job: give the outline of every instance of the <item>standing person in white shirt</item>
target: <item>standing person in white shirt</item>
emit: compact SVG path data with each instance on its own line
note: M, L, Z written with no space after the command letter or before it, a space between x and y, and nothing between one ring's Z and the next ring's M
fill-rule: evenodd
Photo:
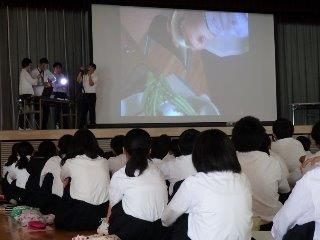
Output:
M55 224L57 228L69 230L95 230L99 225L100 219L106 217L109 201L109 188L110 180L107 160L99 156L101 153L97 140L92 132L86 129L81 129L76 132L73 139L74 154L74 158L68 159L62 167L60 176L65 186L69 183L70 185L70 195L66 190L63 197L60 208L56 211ZM70 177L71 178L71 182L67 181Z
M12 182L11 185L11 189L10 191L11 195L9 199L11 204L18 204L23 205L25 200L26 185L30 175L27 170L27 169L31 155L33 154L33 150L34 150L32 146L29 142L24 141L20 143L19 142L18 151L18 160L14 165L14 167L9 170L8 174L8 178L9 182ZM16 181L14 185L13 181Z
M319 213L320 205L320 168L318 167L306 173L296 184L290 196L283 206L273 219L274 224L271 232L275 240L307 240L312 239L316 240L320 239L320 217Z
M81 115L80 124L80 128L84 127L87 123L87 115L89 111L89 117L90 125L95 125L96 123L96 114L95 110L96 104L96 92L98 80L97 74L95 73L96 67L95 63L90 63L88 66L86 74L84 74L83 70L80 71L77 77L77 82L81 84L82 84L82 103L81 110L82 108Z
M42 98L50 98L53 92L53 87L52 85L55 79L54 75L50 72L49 67L49 63L48 59L44 57L39 60L38 66L34 69L32 70L31 74L34 78L37 77L38 81L37 85L39 86L43 86L44 87L42 92L41 95ZM42 123L42 129L47 129L47 126L49 118L50 110L50 106L43 104L42 109L43 116Z
M111 174L111 176L117 171L119 170L126 165L127 161L127 158L123 151L125 135L118 135L111 139L110 145L113 152L116 156L114 157L110 157L108 160L109 170Z
M300 179L302 176L300 169L300 158L306 155L305 151L302 144L300 142L293 138L294 131L294 127L291 121L287 119L280 118L276 120L273 124L273 133L274 141L271 146L271 151L279 155L285 162L288 168L289 172L289 176L288 181L291 187L295 186L296 181Z
M192 162L192 152L195 141L199 134L199 131L192 129L188 129L181 134L179 138L179 146L182 156L178 157L173 160L166 162L161 165L160 169L164 176L164 178L170 182L169 191L170 195L174 194L174 186L177 182L179 182L177 185L181 184L181 181L192 175L196 173L196 170ZM179 187L176 185L175 190Z
M194 165L197 170L196 174L187 178L181 185L181 186L166 208L161 218L164 226L169 226L173 224L173 228L170 234L166 239L175 240L182 240L186 239L197 240L232 240L236 239L243 240L247 240L251 239L252 214L252 199L249 180L241 172L241 167L238 161L234 147L231 141L226 134L219 130L208 130L201 133L195 144L192 159Z
M30 107L30 103L31 97L34 93L33 86L37 84L38 79L36 78L39 76L35 76L35 78L32 77L30 73L31 71L32 63L31 59L27 58L24 58L21 63L22 69L20 73L19 82L19 96L22 101L25 101L26 105L26 106ZM19 129L29 128L28 124L28 120L26 123L26 126L24 126L24 121L23 116L20 116L19 121ZM29 120L30 122L30 118L29 116Z
M66 77L62 72L63 67L61 63L56 61L53 65L53 74L55 78L52 84L53 86L53 90L54 98L57 99L68 99L69 91L69 83ZM59 103L55 107L55 123L56 129L58 129L62 128L61 123L61 113L66 114L68 113L69 109L69 108L65 103L62 107ZM68 128L68 120L66 116L64 116L63 119L63 128Z
M251 184L253 200L253 211L254 217L260 218L262 220L262 224L259 230L268 231L272 228L272 220L275 215L282 206L281 202L279 200L279 193L286 193L290 191L286 177L282 172L281 167L279 162L265 152L259 151L263 142L265 134L265 129L257 118L249 116L241 119L236 123L232 131L232 139L236 148L238 157L243 173L246 174Z
M51 157L45 164L41 172L40 176L40 180L39 184L41 188L43 199L40 209L42 213L47 214L56 214L57 207L60 203L63 195L63 183L60 178L61 170L61 160L65 157L67 153L69 148L72 148L73 140L73 135L64 135L59 139L58 143L58 147L59 151L58 155Z
M147 240L151 239L155 240L162 239L164 231L160 219L168 200L167 192L165 182L158 168L149 162L149 156L151 144L151 139L149 134L145 131L141 129L133 129L126 134L124 147L125 153L128 159L128 163L113 175L110 185L110 206L108 212L107 222L109 223L109 234L115 234L122 240Z

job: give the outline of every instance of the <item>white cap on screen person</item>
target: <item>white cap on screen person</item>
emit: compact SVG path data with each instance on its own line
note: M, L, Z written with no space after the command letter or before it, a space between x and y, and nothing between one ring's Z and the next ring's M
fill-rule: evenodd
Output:
M221 12L197 11L188 12L179 10L174 12L171 22L171 29L173 40L178 47L187 48L194 50L206 50L220 57L235 55L239 55L249 51L249 43L248 38L249 34L248 25L248 13Z

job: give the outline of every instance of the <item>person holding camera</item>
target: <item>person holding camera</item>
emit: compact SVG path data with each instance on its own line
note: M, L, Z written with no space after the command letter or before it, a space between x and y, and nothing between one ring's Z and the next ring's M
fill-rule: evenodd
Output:
M79 128L82 128L87 125L87 116L89 111L89 125L94 126L96 123L96 114L95 110L96 104L96 93L98 78L95 72L96 68L96 66L94 63L90 63L87 68L86 72L82 66L80 69L80 71L77 77L77 82L82 85L82 92L81 111Z

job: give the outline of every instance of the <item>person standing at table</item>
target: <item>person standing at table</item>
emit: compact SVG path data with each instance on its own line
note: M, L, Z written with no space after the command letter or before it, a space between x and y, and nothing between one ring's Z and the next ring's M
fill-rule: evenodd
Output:
M37 75L34 79L30 74L32 65L32 61L28 58L24 58L21 63L22 69L20 73L19 82L19 96L22 101L26 101L26 105L29 106L30 104L30 99L32 95L34 95L33 85L36 85L38 80L37 77L38 77ZM29 128L28 124L28 120L26 123L26 126L24 126L24 119L22 115L20 118L19 116L19 129Z
M95 72L97 66L93 63L89 63L86 74L82 68L77 77L77 82L81 84L82 84L82 94L81 111L80 124L79 128L81 128L87 125L87 115L89 111L89 119L90 123L89 124L94 126L96 123L96 114L95 110L96 104L96 90L97 86L98 78Z
M52 84L53 86L53 90L54 98L57 99L68 99L68 91L69 83L67 79L63 73L62 72L62 64L59 62L55 62L53 65L53 74L55 78L55 79ZM55 107L55 125L57 129L62 128L60 120L61 118L61 109L62 107L62 112L63 114L67 114L69 109L67 105L60 106L62 105L58 104ZM64 117L63 120L63 128L68 128L68 122L66 117Z
M49 62L47 58L40 58L38 66L34 69L32 70L31 74L34 78L39 75L38 80L38 86L44 86L44 88L42 94L41 94L43 98L50 98L51 95L53 91L52 83L55 79L53 74L52 74L48 68L49 64ZM47 125L49 117L50 111L50 107L44 104L42 109L43 113L42 125L42 129L47 129Z

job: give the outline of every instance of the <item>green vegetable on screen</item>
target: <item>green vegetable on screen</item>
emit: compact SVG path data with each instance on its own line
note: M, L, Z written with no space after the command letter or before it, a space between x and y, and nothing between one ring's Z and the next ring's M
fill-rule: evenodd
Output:
M146 86L144 93L144 100L145 116L155 116L160 115L158 110L161 104L162 104L166 101L168 101L175 106L177 111L181 112L184 116L192 116L196 115L196 112L186 99L182 96L175 93L167 82L163 75L158 78L149 70Z

